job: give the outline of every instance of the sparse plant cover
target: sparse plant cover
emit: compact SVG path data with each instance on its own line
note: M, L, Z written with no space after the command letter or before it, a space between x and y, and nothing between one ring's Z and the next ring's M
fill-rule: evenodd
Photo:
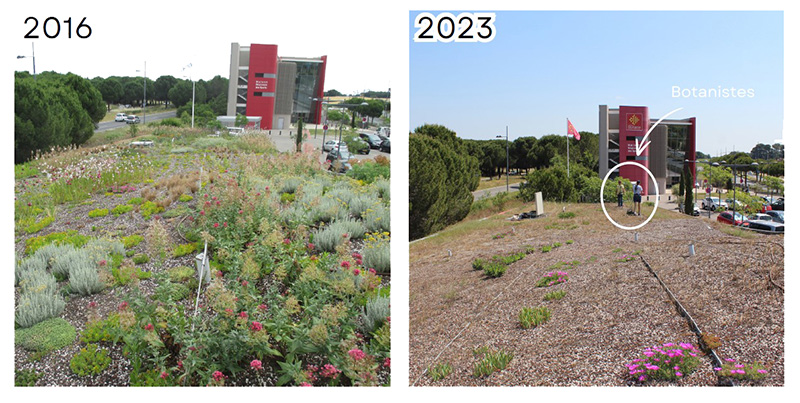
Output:
M103 209L96 209L89 211L88 216L91 218L95 218L104 217L108 215L109 214L109 210L105 208L101 208Z
M566 219L573 218L577 215L573 212L562 212L558 213L558 218L562 219Z
M114 216L118 216L129 212L133 210L135 206L128 204L122 204L124 205L119 205L115 207L111 210L111 212Z

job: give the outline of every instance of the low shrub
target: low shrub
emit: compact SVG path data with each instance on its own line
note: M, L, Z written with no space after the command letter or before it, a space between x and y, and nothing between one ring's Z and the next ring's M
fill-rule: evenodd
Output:
M164 211L164 207L160 206L152 201L148 201L143 203L140 207L140 211L142 215L145 219L149 219L152 215L160 213Z
M173 250L172 254L173 258L182 257L190 254L196 251L196 243L188 243L186 244L176 245Z
M101 280L95 264L89 264L81 263L70 267L69 276L70 281L69 283L71 291L75 292L81 295L88 295L97 293L101 291L105 288L105 284Z
M54 221L54 217L50 216L46 216L41 220L34 223L30 225L25 228L25 232L29 234L35 233L40 231L49 225Z
M364 213L363 218L364 224L368 232L390 232L390 209L380 202L369 207Z
M178 201L183 202L188 202L192 200L193 200L193 196L184 194L178 198Z
M362 310L361 315L362 330L367 334L371 334L386 322L387 318L391 316L390 303L390 298L381 296L377 296L368 300L365 306Z
M486 260L478 258L478 259L473 260L472 264L472 268L475 270L483 270L483 269L488 262Z
M42 375L32 369L25 369L19 370L15 369L15 387L28 387L35 386L36 382L40 379Z
M63 232L56 232L41 236L28 238L25 242L25 253L29 255L33 253L40 248L48 244L61 245L66 245L68 244L77 247L81 247L89 241L90 237L78 234L76 230L70 230Z
M107 208L104 208L100 209L96 209L89 211L88 216L91 218L97 218L106 216L109 214L109 210Z
M367 239L364 249L362 250L363 260L363 266L367 268L371 268L380 273L389 273L391 270L390 245L388 235L383 236L379 234L377 235L371 235Z
M525 329L529 329L537 326L549 320L551 313L547 307L540 307L532 308L524 306L517 316L521 327Z
M542 246L541 249L542 253L546 253L552 250L552 246L550 245L544 245L546 246Z
M19 276L20 293L24 294L29 293L40 293L55 294L57 291L57 282L53 275L52 275L45 270L40 268L33 269L22 271Z
M45 256L43 256L37 253L27 258L17 262L15 266L15 286L19 284L20 276L25 272L38 270L39 271L45 271L48 266L48 261Z
M124 248L129 249L137 245L143 241L144 237L143 236L134 234L134 235L127 236L122 238L122 241Z
M80 376L87 376L99 374L108 367L111 361L107 350L99 348L96 344L87 344L87 346L81 349L70 361L70 367L72 372Z
M499 262L493 261L484 265L483 268L484 274L489 277L497 278L503 275L507 269L506 265Z
M145 254L140 253L133 256L132 261L136 264L144 264L149 262L150 260L149 256Z
M127 203L127 204L137 206L142 205L140 204L144 203L144 199L141 197L133 197L135 198L131 198Z
M29 351L44 353L48 353L52 351L58 350L73 343L76 337L76 328L62 318L51 318L38 323L28 328L16 329L14 335L15 345L19 345Z
M118 216L129 212L133 210L134 206L129 204L125 204L123 205L119 205L115 207L111 210L111 212L114 216Z
M105 320L92 320L88 322L85 329L80 334L80 341L86 343L109 342L114 341L115 335L119 333L120 319L119 314L115 313L111 313Z
M64 300L58 295L41 292L35 292L33 293L25 293L21 294L16 310L15 317L15 321L20 327L27 328L45 320L59 316L63 312L65 305Z
M70 246L64 248L65 249L63 253L53 258L51 267L53 275L60 280L66 280L70 275L71 268L77 266L92 266L94 263L87 252L81 249L76 249Z
M195 269L187 266L178 266L167 270L170 281L175 282L184 282L192 278L195 274Z

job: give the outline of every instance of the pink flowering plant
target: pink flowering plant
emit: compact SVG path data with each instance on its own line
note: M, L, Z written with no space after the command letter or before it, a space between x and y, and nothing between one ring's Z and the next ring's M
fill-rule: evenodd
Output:
M699 365L701 352L693 345L689 343L666 343L659 346L655 346L645 349L641 356L629 363L626 367L630 376L640 383L644 383L653 380L659 380L674 381L682 379L690 375Z
M553 286L559 284L566 283L569 279L569 274L565 271L558 270L556 271L551 271L547 273L541 278L536 282L536 287L548 287Z
M715 367L714 370L719 377L723 377L732 378L738 380L757 381L763 379L768 375L768 371L764 365L756 362L752 363L738 362L736 359L728 358L722 361L722 367Z

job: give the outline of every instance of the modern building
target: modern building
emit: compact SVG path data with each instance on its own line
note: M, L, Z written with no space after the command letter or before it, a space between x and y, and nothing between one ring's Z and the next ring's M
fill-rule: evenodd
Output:
M610 177L614 178L618 176L634 181L640 180L645 194L650 195L655 194L655 189L651 187L649 175L643 169L631 165L615 168L619 164L626 161L636 161L651 171L656 180L659 193L664 194L666 188L678 183L686 160L694 178L696 174L696 118L676 119L665 119L649 134L647 141L652 142L638 157L636 151L636 138L641 142L647 132L659 120L650 118L647 106L621 106L615 110L605 105L599 105L599 174L602 179L611 168L615 170Z
M227 112L228 116L244 115L261 117L260 129L284 129L302 117L305 122L313 124L322 123L324 84L327 56L315 58L285 57L278 56L278 45L252 44L248 46L241 46L237 43L231 43L230 73Z

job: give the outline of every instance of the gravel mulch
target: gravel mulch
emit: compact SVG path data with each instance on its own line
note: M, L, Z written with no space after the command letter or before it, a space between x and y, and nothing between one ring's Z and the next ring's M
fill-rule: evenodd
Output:
M699 341L640 258L620 263L621 256L639 251L695 319L701 330L721 337L720 356L745 362L760 361L769 367L769 376L758 385L784 385L783 333L783 292L766 278L768 271L773 282L783 286L783 238L759 235L754 239L743 239L724 234L699 219L688 219L669 212L639 230L639 242L633 242L633 233L613 228L593 204L571 208L578 213L575 219L563 220L552 217L509 223L498 217L493 224L478 226L460 236L441 235L410 246L410 383L419 386L483 386L506 385L552 386L633 386L625 367L647 347L668 342L688 342L696 345ZM488 279L471 267L472 260L521 251L527 245L539 247L556 242L563 244L547 253L537 251L512 264L502 278ZM486 377L476 379L471 372L477 360L472 351L482 346L508 350L515 356L506 369ZM678 382L647 383L659 386L715 386L718 380L708 357L702 357L702 364L694 373ZM569 270L569 282L548 288L535 288L535 283L555 262L579 260L580 264ZM523 330L516 317L522 307L548 306L552 314L549 321L535 328ZM449 363L454 371L444 379L435 382L422 371L437 363ZM559 289L567 291L562 300L543 301L543 294ZM696 243L697 255L688 257L688 242ZM515 231L498 240L493 235L508 231L512 225Z

